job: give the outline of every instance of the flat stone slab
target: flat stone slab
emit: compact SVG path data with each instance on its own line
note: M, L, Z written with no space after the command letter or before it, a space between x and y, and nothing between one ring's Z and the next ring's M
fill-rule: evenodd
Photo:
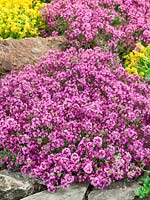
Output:
M90 193L88 197L88 200L133 200L135 196L135 191L139 185L138 182L131 182L119 181L114 183L109 187L105 189L100 191L101 190L95 190Z
M83 200L83 198L88 186L85 184L74 184L70 186L68 190L58 189L56 193L54 193L46 191L40 192L30 196L24 198L21 200Z

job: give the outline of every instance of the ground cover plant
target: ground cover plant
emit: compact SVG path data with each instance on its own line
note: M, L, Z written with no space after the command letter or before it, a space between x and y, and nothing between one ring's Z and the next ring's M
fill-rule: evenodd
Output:
M128 51L135 46L135 42L140 41L144 43L150 43L150 2L145 0L140 1L136 0L130 0L128 1L120 0L69 0L63 1L65 0L56 1L58 0L53 0L52 2L46 5L44 16L47 22L49 28L48 33L52 35L58 35L65 34L68 39L73 46L73 40L75 46L83 46L87 48L95 46L100 45L102 41L106 41L108 46L114 51L118 51L121 56L125 51Z
M34 37L39 35L41 30L45 28L45 24L44 21L41 16L41 11L40 11L44 5L44 3L41 3L40 0L33 0L35 1L29 0L20 0L22 1L16 0L10 0L6 1L4 0L0 0L0 11L1 9L0 16L0 39L11 38L20 39L18 38L30 37Z
M5 165L9 168L21 168L22 173L27 173L42 180L49 190L55 191L58 184L67 189L73 181L82 182L87 181L97 188L102 189L113 181L125 178L133 178L142 174L142 167L149 168L150 150L149 146L150 138L150 86L141 82L139 76L131 76L127 74L121 64L118 64L118 68L113 71L115 54L109 53L103 53L101 48L87 49L89 50L71 48L63 52L49 52L48 56L44 57L37 67L29 66L17 74L13 73L0 80L0 139L1 165Z
M1 20L14 20L19 13L20 19L26 21L14 21L18 25L11 26L7 29L1 25L0 29L2 38L11 37L18 38L38 35L39 29L47 23L47 28L41 32L45 35L65 35L72 47L62 52L56 51L50 51L46 56L42 58L37 66L29 65L19 73L14 71L0 80L0 168L7 168L19 170L23 173L28 173L33 177L41 179L50 191L56 191L58 184L67 189L72 182L87 182L101 190L115 181L126 178L131 179L139 176L150 167L150 85L142 78L149 77L149 70L150 16L150 1L127 0L75 0L54 0L47 4L40 14L41 2L46 2L45 0L37 1L30 1L30 8L26 10L29 17L25 17L25 9L29 0L20 2L19 7L12 6L17 10L9 13L8 19L4 16L12 5L2 6ZM144 182L143 187L138 190L139 197L146 197L149 191L149 184ZM34 28L28 27L30 21ZM1 6L5 1L0 0ZM45 21L40 21L44 16ZM35 23L35 18L39 20Z
M137 188L136 193L136 195L140 197L141 199L146 198L150 196L150 177L148 173L146 176L141 179L141 186Z
M147 77L150 78L150 45L146 46L146 47L139 43L137 43L136 47L137 48L128 54L129 55L124 56L125 60L126 71L130 74L135 75L137 74L143 77Z

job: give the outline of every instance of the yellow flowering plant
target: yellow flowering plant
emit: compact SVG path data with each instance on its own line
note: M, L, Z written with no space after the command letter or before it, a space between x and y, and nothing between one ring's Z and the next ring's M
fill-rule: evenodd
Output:
M125 61L125 67L127 72L132 75L138 75L142 77L150 77L150 45L146 46L146 47L140 43L137 43L136 45L136 49L135 49L131 52L125 56L124 55Z
M37 36L40 34L40 30L44 29L46 25L44 20L41 16L41 10L44 5L46 5L38 0L0 0L0 39L11 38L20 39L18 38L33 37Z

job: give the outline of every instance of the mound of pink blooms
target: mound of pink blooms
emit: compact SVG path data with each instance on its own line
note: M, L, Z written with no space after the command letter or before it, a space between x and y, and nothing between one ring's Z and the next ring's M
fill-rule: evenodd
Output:
M138 1L140 0L64 0L53 0L51 3L47 4L44 14L43 14L46 19L49 28L49 32L53 35L62 34L64 31L70 42L77 40L82 45L90 45L90 46L99 44L100 41L104 39L104 34L109 46L115 48L123 43L127 46L133 46L135 43L135 41L140 41L148 43L150 42L150 1L144 0Z
M99 47L87 50L71 48L64 52L55 51L50 53L41 60L37 67L31 66L27 66L23 71L18 73L13 73L0 80L0 163L5 165L9 168L20 168L22 173L30 173L31 176L41 179L50 191L55 191L59 184L64 188L68 188L71 183L76 182L87 182L101 189L115 181L125 178L133 178L140 175L142 171L142 167L150 167L150 86L141 82L137 76L130 77L120 65L117 69L113 70L115 64L114 55L110 53L103 53Z

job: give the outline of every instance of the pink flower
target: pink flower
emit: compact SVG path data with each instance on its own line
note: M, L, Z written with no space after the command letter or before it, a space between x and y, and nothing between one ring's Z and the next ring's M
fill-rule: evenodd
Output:
M80 160L79 155L77 153L73 153L71 156L71 161L74 163L78 163Z
M98 158L101 159L105 158L105 154L106 156L105 150L102 149L98 151Z
M98 136L94 137L93 141L94 145L98 146L99 147L103 146L102 145L102 138Z
M53 31L51 34L52 37L54 37L58 36L58 32L57 31Z
M71 154L71 152L69 148L65 148L62 150L62 154L67 155L65 156L70 156Z
M85 173L90 174L91 174L93 170L92 165L93 164L89 163L85 165L83 169Z
M91 184L95 187L97 187L99 184L99 178L98 177L95 177L91 178Z
M70 175L72 174L67 174L64 176L64 180L68 183L70 184L71 183L74 181L74 176Z

